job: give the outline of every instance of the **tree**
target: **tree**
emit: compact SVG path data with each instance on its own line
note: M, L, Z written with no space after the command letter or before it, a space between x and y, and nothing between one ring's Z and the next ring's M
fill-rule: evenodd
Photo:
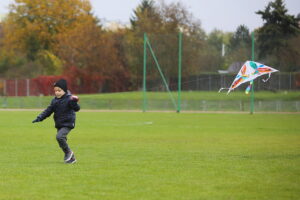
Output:
M144 33L156 33L160 32L162 25L162 20L155 5L153 0L142 0L140 4L136 8L133 12L133 16L130 19L131 24L131 28L126 32L124 47L125 54L128 64L131 76L131 81L133 85L136 89L141 86L141 78L143 67L142 69L143 57L143 37Z
M205 64L202 68L207 72L215 72L222 67L224 60L222 56L222 48L224 44L224 34L222 31L215 29L208 35L206 40L205 47L203 51L204 53L205 51Z
M160 17L157 12L157 10L154 5L154 1L152 0L142 0L141 2L133 12L134 12L134 14L130 19L132 29L138 32L142 30L147 32L150 31L152 32L155 28L160 26L161 25L161 21ZM150 20L153 23L149 23Z
M185 7L180 3L174 3L166 4L163 2L160 4L156 4L151 0L142 0L140 5L134 10L134 15L131 19L131 27L126 35L126 48L128 49L126 55L131 71L134 85L140 87L141 85L143 65L143 34L147 33L149 39L152 47L158 59L163 71L167 76L167 82L173 76L177 76L178 56L178 32L183 32L184 44L183 54L189 56L185 56L182 62L185 67L183 74L188 74L192 72L198 71L199 66L196 62L199 58L199 45L202 45L205 37L205 33L201 28L199 21L195 20ZM148 68L150 76L159 76L151 55L149 53L148 58L148 66L154 66ZM191 45L188 48L187 45Z
M259 59L263 59L269 61L270 64L276 65L279 69L287 71L290 69L280 58L287 53L289 53L285 51L290 48L288 48L288 41L299 34L300 30L298 26L297 20L294 16L287 14L288 10L285 7L283 0L275 0L274 2L270 2L267 6L264 11L259 11L255 13L261 15L264 22L263 27L259 28L257 32L257 45L259 49Z
M247 60L251 59L251 47L252 49L251 42L251 36L248 28L244 25L240 25L236 30L230 39L227 52L226 62L230 64L236 62L240 62L242 63L246 61Z
M205 48L205 33L201 27L201 22L194 17L183 4L179 2L175 2L168 4L166 4L162 1L159 8L159 12L163 20L163 26L164 32L168 36L157 43L166 46L167 52L162 57L168 58L166 65L167 67L166 71L171 76L176 77L178 72L177 68L178 62L178 42L178 33L182 31L183 37L183 44L182 55L183 53L182 66L183 66L182 75L188 77L188 76L200 73L202 71L207 70L205 62L206 57Z
M3 47L6 51L8 56L13 57L17 55L27 60L25 66L23 64L22 68L37 68L34 70L26 70L29 72L43 74L54 74L62 71L59 59L55 51L57 43L58 43L57 38L62 33L70 29L77 24L84 23L87 18L94 18L91 14L91 6L89 0L26 0L15 0L15 2L10 5L10 11L8 16L3 23L3 31L4 35L3 40Z
M50 50L55 43L55 39L56 35L69 29L77 23L82 23L88 16L92 19L91 12L91 6L89 0L57 0L53 1L45 0L16 0L16 3L11 5L10 12L8 17L11 22L16 26L14 31L21 33L14 36L18 43L24 45L24 48L41 49Z
M82 91L88 93L103 90L101 88L105 81L109 81L119 88L109 88L115 90L122 90L126 85L125 81L127 73L124 69L124 67L120 61L121 60L118 55L118 49L115 47L116 43L110 32L103 31L101 27L97 25L93 19L89 18L83 23L78 23L72 28L59 35L58 40L58 46L55 50L58 54L65 62L67 75L72 76L80 86L77 87L82 87ZM118 82L117 76L125 82L122 83Z
M237 48L243 47L251 49L251 36L248 27L247 27L244 25L240 25L236 30L230 41L230 48L231 50L235 50Z

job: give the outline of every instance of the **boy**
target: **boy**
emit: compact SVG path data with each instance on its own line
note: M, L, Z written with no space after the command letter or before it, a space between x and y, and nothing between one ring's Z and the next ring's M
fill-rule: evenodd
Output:
M56 138L59 145L62 150L65 154L64 158L64 162L71 164L76 162L75 156L73 152L70 148L67 143L67 136L70 131L75 127L75 121L76 117L75 112L79 111L80 107L78 103L79 99L77 96L72 96L68 90L66 80L60 78L54 85L55 98L53 98L49 106L34 120L31 122L33 123L42 121L48 117L54 112L54 117L55 125L57 132Z

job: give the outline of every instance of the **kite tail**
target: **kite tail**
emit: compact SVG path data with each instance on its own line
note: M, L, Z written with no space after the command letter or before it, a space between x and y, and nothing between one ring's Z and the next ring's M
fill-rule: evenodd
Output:
M230 88L220 88L219 92L218 90L219 94L222 90L228 90L227 95L229 94L232 89Z
M262 79L263 82L267 82L270 78L271 77L271 73L267 74L269 75L267 79Z
M223 90L229 90L231 88L220 88L218 92L219 93Z
M250 94L249 93L252 87L253 81L251 81L249 85L247 87L245 91L246 94Z

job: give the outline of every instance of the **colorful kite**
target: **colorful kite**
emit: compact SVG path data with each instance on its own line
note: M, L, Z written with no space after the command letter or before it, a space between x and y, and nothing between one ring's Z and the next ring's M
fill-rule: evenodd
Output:
M219 91L219 92L224 89L228 89L227 95L231 91L238 87L240 85L246 82L250 82L249 86L246 89L246 94L248 94L251 89L253 82L253 80L260 76L267 74L270 76L265 80L266 79L261 79L265 82L268 80L273 72L275 72L279 71L266 65L251 61L246 61L243 65L230 87L231 88L221 88Z

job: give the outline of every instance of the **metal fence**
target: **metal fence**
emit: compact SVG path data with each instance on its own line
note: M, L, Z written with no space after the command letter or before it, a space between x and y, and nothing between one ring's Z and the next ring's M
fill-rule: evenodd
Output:
M3 96L36 96L40 95L40 93L38 89L38 85L29 79L8 79L3 79L1 80L0 81L0 95Z
M232 83L236 75L234 74L201 74L199 75L191 76L187 78L185 77L182 78L182 90L187 91L217 91L221 88L228 88ZM261 80L266 77L260 77L255 80L255 91L272 91L289 90L287 91L294 90L300 90L300 73L274 73L271 77L266 83ZM162 83L160 79L154 80L149 80L147 84L148 90L153 91L157 91L166 90ZM169 85L172 91L177 91L177 78L169 79ZM244 90L247 84L244 84L235 90Z
M182 90L187 91L218 91L222 87L229 87L234 79L236 74L201 74L199 75L191 76L182 78ZM262 78L258 78L255 82L255 91L261 91L265 90L269 91L292 90L300 90L300 73L274 73L271 77L268 82L264 82L261 80ZM3 79L0 82L0 96L39 96L43 94L37 82L35 82L30 79L15 79L11 80ZM155 79L153 80L148 80L147 86L149 91L161 91L165 90L161 79ZM169 85L170 89L174 91L177 90L177 78L169 78ZM246 87L246 83L245 86L242 86L236 90L242 90ZM53 90L51 84L49 86L49 90ZM85 93L83 90L78 93Z

